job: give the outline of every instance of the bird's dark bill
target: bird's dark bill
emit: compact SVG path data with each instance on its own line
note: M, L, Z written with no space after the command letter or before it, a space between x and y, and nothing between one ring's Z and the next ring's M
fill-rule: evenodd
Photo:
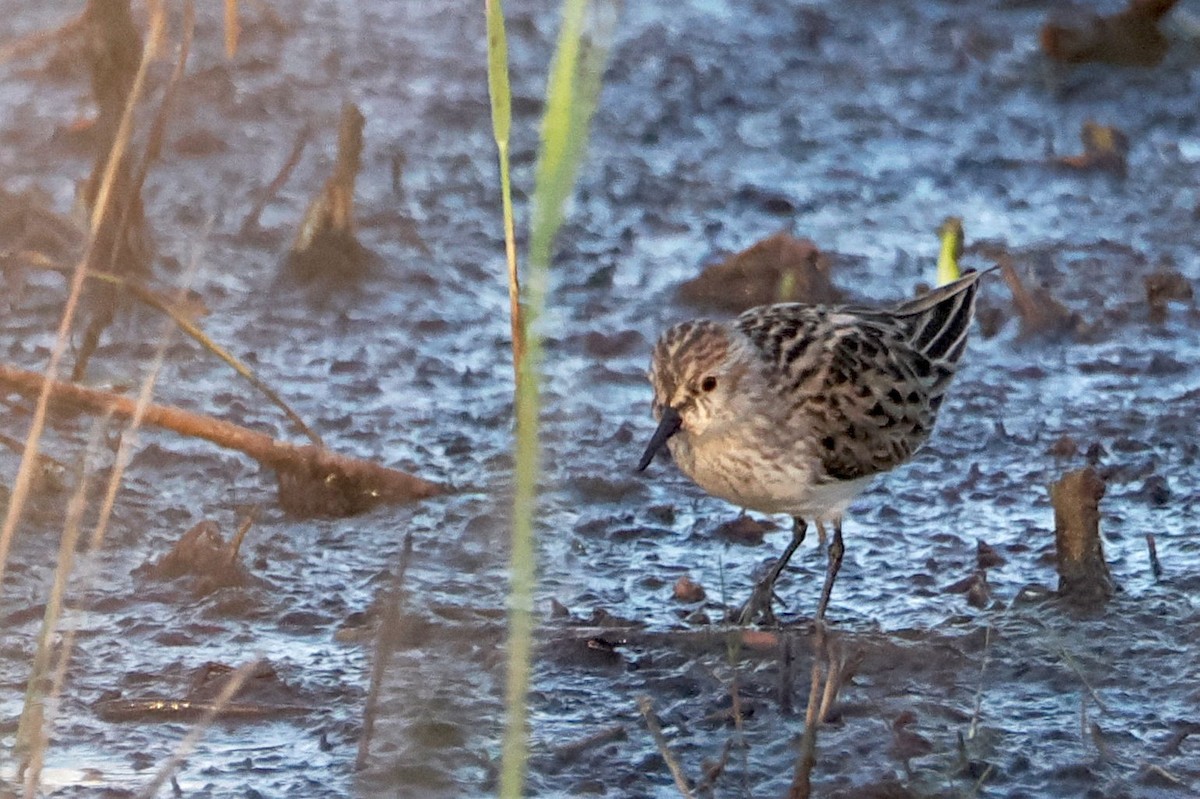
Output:
M644 471L653 459L655 455L680 428L682 420L678 412L670 406L663 410L661 419L637 467L637 471Z

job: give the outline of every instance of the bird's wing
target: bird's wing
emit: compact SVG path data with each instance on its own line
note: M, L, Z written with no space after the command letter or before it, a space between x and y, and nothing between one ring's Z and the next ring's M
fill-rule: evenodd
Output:
M908 459L927 439L937 411L930 403L930 388L939 381L941 368L908 343L908 330L889 313L853 308L828 308L791 304L784 304L752 309L739 317L736 327L753 341L773 373L773 382L787 408L789 424L800 430L808 430L814 441L814 451L832 480L851 480L885 471Z

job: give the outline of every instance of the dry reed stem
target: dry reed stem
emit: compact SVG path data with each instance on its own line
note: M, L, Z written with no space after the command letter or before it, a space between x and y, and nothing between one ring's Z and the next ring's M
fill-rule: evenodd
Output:
M57 703L65 683L66 653L74 639L74 629L68 631L55 667L50 688L43 698L40 686L50 661L53 635L62 617L67 583L73 568L76 548L80 535L90 482L87 465L90 456L98 451L108 418L95 421L84 456L79 463L77 488L69 499L51 590L46 606L27 685L26 694L17 736L17 747L28 746L29 752L24 777L24 798L32 799L37 795L49 740L49 731L53 725Z
M240 33L240 23L238 9L238 0L224 0L224 41L226 58L232 60L236 55Z
M686 799L695 799L690 787L680 764L669 747L653 709L652 701L649 696L643 695L637 701L640 711L661 755L666 763L680 793Z
M992 627L990 623L985 632L985 640L980 671L980 681L976 694L972 716L968 729L967 740L973 740L977 734L980 718L985 676L989 660Z
M101 548L124 472L132 458L132 451L137 441L137 434L150 402L170 342L173 326L167 322L163 327L154 357L144 379L128 426L123 433L106 489L105 495L84 554L88 558ZM47 610L47 639L58 623L67 580L72 569L74 548L79 532L75 528L68 555L60 551L55 583ZM53 697L59 696L69 664L76 632L71 630L64 639L55 670L56 680ZM52 720L44 716L30 690L22 716L23 725L36 723L43 731ZM37 776L40 780L40 763L44 761L44 747L48 745L49 735L39 735L30 760L39 763ZM181 297L190 284L201 262L197 251L183 277L183 285L179 290ZM34 799L37 785L27 777L26 787L26 799ZM77 494L80 503L79 517L86 497L82 487ZM41 670L35 657L31 686ZM51 616L50 609L53 605L57 611ZM64 529L64 547L68 535ZM68 515L68 527L72 519Z
M131 184L130 196L139 196L143 187L151 165L158 160L161 153L165 136L167 122L174 107L174 102L177 91L185 70L194 36L195 22L194 0L185 0L183 12L184 16L177 60L163 92L155 117L151 125L144 150ZM126 221L123 217L120 228L124 228Z
M133 109L144 90L147 67L155 56L165 28L166 16L162 0L150 0L150 29L134 81L105 167L93 210L85 253L76 266L56 337L44 375L45 379L39 393L25 446L25 451L12 488L8 508L0 534L0 592L16 527L27 500L36 466L39 445L46 418L51 390L67 347L89 263L95 246L97 232L109 211L112 187L117 168L128 146L131 134Z
M175 752L160 768L150 782L137 793L137 799L152 799L193 749L226 706L263 661L263 657L258 657L240 667L235 671L214 701L212 706L181 741Z
M826 646L823 620L816 621L810 688L806 709L805 728L800 743L793 780L788 795L789 799L808 799L811 795L811 775L815 765L815 760L817 730L823 719L821 704L823 679L829 681L835 679L835 675L823 673L822 665L826 656Z

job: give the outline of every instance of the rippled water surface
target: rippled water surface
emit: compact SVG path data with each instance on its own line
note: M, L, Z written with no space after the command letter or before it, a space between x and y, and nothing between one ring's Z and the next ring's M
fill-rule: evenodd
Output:
M650 696L674 751L693 780L732 742L716 796L781 796L790 782L812 661L809 625L825 561L811 541L781 584L783 632L763 646L732 647L719 619L788 540L786 518L759 543L739 543L718 532L739 510L706 496L662 458L643 476L632 471L652 427L644 369L658 330L698 312L676 301L676 288L707 264L783 229L836 253L832 281L858 302L895 302L932 277L937 225L948 214L964 217L969 267L1004 249L1029 285L1046 287L1084 321L1077 336L1021 337L1004 282L991 278L980 302L1000 323L987 338L977 331L932 440L912 463L874 482L846 519L847 554L830 613L848 676L834 719L821 729L814 780L822 796L944 796L994 796L1193 796L1200 792L1200 735L1183 737L1200 701L1197 520L1200 317L1192 303L1172 303L1162 324L1149 321L1142 278L1163 266L1200 279L1195 233L1200 206L1200 55L1193 4L1174 11L1171 54L1154 70L1050 69L1036 47L1046 4L997 2L886 4L697 1L624 7L579 188L558 248L545 322L544 471L539 518L538 656L531 705L531 790L541 795L678 796L638 710L637 696ZM483 13L478 3L245 4L239 55L223 60L219 16L205 7L165 153L144 191L164 284L178 279L195 250L202 252L196 285L212 311L204 326L280 391L333 448L455 485L447 496L338 521L296 521L277 509L273 477L239 455L163 432L143 431L102 554L84 562L64 623L77 647L44 773L47 792L84 797L144 784L191 724L103 721L99 701L185 693L201 665L268 657L299 714L214 727L177 773L183 796L477 796L493 791L501 731L511 429L511 370L499 200L485 79ZM32 56L3 63L0 180L13 193L37 187L63 215L91 161L62 131L91 108L86 75ZM366 115L364 168L356 189L361 238L383 265L360 289L313 293L276 284L277 269L309 197L331 169L338 109L349 97ZM1083 618L1020 593L1025 585L1055 586L1049 482L1082 463L1091 446L1108 491L1101 505L1108 558L1121 591L1101 616ZM18 535L0 596L0 745L8 759L56 554L65 495L38 496ZM257 582L205 595L131 574L207 517L230 536L248 505L263 506L242 553ZM157 398L285 437L295 436L275 409L189 340L169 347ZM507 4L515 102L514 156L519 194L531 186L537 116L558 16L553 3ZM41 369L56 326L61 283L34 277L14 310L1 303L3 360ZM413 540L367 769L353 770L375 644L369 630L410 534ZM98 384L135 381L152 353L160 320L143 311L112 329L88 376ZM1088 118L1120 127L1132 141L1128 177L1052 169L1047 158L1079 151L1078 130ZM306 123L316 135L255 236L239 234L240 223ZM980 610L946 588L973 572L980 539L1005 560L987 572L992 601ZM90 420L54 418L43 447L68 462L84 449ZM11 36L61 24L58 8L4 2ZM686 606L672 599L672 584L685 573L706 587L707 600ZM23 439L28 417L6 410L0 431ZM1144 538L1153 532L1165 574L1153 579ZM18 460L3 450L0 483L10 487ZM1051 448L1066 435L1078 442L1074 456ZM399 192L391 179L396 155L404 158Z

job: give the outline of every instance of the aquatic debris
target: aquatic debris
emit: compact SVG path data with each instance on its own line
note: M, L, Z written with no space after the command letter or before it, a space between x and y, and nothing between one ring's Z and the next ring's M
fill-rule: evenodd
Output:
M1163 571L1157 552L1156 541L1154 533L1146 533L1145 538L1147 544L1148 554L1152 574L1156 581L1162 578Z
M798 239L784 231L775 234L728 258L722 262L706 267L701 274L679 286L678 296L684 302L695 306L731 312L739 312L754 306L778 302L802 302L816 304L836 303L843 299L843 295L830 281L832 256L821 252L810 239Z
M249 671L244 667L236 670L225 664L208 661L197 668L184 695L178 698L168 697L120 698L103 700L95 703L92 708L101 719L111 722L195 722L211 714L227 721L264 721L311 712L313 708L310 703L305 703L296 690L282 681L274 667L268 660L255 662Z
M171 549L156 562L146 563L134 570L134 575L167 582L182 577L193 577L192 591L198 595L206 595L224 587L243 587L251 584L255 580L238 559L240 545L253 520L249 518L230 542L225 541L216 522L206 519L191 527Z
M1166 321L1167 303L1171 301L1192 302L1194 297L1192 284L1179 272L1172 269L1161 269L1143 278L1143 283L1149 308L1149 318L1152 324L1161 324Z
M1126 8L1117 14L1103 16L1075 8L1072 17L1049 22L1042 29L1040 38L1042 49L1051 60L1066 64L1079 64L1096 62L1119 66L1153 67L1161 62L1170 44L1159 28L1160 21L1174 6L1178 0L1131 0Z
M675 583L673 589L673 596L675 600L685 603L694 603L703 601L706 597L706 592L702 585L696 582L689 575L682 575Z

